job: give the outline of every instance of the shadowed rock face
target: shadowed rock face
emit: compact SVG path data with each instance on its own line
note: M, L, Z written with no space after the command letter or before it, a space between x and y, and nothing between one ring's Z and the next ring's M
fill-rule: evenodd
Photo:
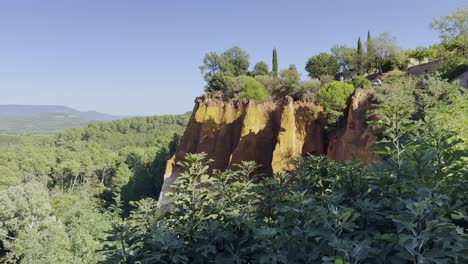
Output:
M259 103L244 100L233 102L203 98L197 99L192 115L181 142L173 158L168 161L164 183L161 193L160 202L164 202L167 198L163 195L170 190L170 186L180 172L180 167L176 165L188 153L196 153L205 152L209 158L215 160L211 165L211 169L224 170L243 161L254 161L260 165L258 172L269 176L276 172L291 169L290 160L309 154L326 155L331 159L338 160L359 160L367 162L371 162L375 159L371 149L375 139L371 130L365 126L363 119L365 112L369 107L369 95L362 90L357 90L353 96L348 111L345 115L344 123L333 134L327 134L319 117L323 110L321 106L312 101L294 101L288 96L282 101Z
M373 162L376 158L372 150L372 148L375 142L375 137L371 129L366 126L365 121L365 117L366 111L370 110L371 106L369 101L370 95L363 90L357 90L351 99L351 103L348 110L346 121L343 126L336 131L330 138L327 149L327 156L329 159L342 161L347 160L359 160L368 163Z

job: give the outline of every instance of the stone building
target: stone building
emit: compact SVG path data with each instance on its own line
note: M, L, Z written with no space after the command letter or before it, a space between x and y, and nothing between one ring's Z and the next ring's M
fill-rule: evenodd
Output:
M434 72L436 70L440 63L440 60L436 59L423 64L421 64L414 66L408 68L407 70L408 74L420 76L421 75L429 74Z

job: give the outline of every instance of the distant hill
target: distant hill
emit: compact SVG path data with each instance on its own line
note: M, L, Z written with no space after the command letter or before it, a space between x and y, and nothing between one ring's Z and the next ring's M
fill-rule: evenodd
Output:
M82 117L91 121L110 121L115 120L123 118L121 117L112 115L98 112L94 111L90 111L84 112L68 107L64 106L52 105L0 105L0 118L9 117L31 116L52 113L65 113Z
M67 113L47 113L43 114L28 116L16 116L0 117L0 134L20 134L43 135L58 133L66 129L78 127L86 125L93 121L80 116Z
M66 106L50 105L0 105L0 134L23 134L44 135L57 133L69 128L79 127L97 121L110 121L124 118L94 111L83 112Z

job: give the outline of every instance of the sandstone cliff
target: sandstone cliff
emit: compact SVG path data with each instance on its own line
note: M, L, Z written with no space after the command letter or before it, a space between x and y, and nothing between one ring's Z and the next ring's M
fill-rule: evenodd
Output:
M180 173L180 169L176 164L184 158L185 154L204 152L214 161L211 165L213 169L223 170L242 161L254 161L261 166L259 172L267 175L284 170L289 169L291 159L297 158L309 154L327 155L328 159L341 160L359 160L367 162L371 162L374 158L371 148L375 140L371 130L367 128L363 120L365 112L369 107L369 95L366 91L358 89L352 97L343 119L338 128L331 134L327 133L320 118L322 107L313 101L294 101L288 97L281 101L258 104L252 101L243 100L234 102L217 99L201 98L197 99L192 115L181 142L174 156L168 163L163 187L161 192L160 201L165 202L165 194L170 190L170 186Z

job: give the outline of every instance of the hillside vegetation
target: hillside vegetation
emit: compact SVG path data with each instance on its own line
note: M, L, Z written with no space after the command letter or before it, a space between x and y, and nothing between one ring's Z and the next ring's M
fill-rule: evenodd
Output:
M157 203L167 161L175 152L180 136L189 119L188 115L136 118L104 123L92 123L85 127L71 129L52 137L0 136L0 157L0 262L9 263L333 263L468 263L468 100L465 88L444 78L466 62L468 10L461 8L446 17L435 20L432 27L441 33L441 43L427 48L429 56L438 56L442 61L440 71L420 77L396 74L384 80L382 85L370 87L367 74L386 72L400 65L403 53L387 33L374 39L369 35L365 49L359 38L356 50L340 46L332 48L332 54L323 53L310 58L307 67L311 80L302 81L294 66L279 72L277 50L273 52L272 71L262 62L249 71L248 55L237 47L220 54L208 53L201 68L207 81L206 92L224 100L246 99L260 101L290 96L297 100L317 100L325 109L322 116L332 131L341 118L350 96L358 86L372 94L372 106L363 121L372 128L377 140L375 145L376 161L368 164L352 161L341 162L310 155L294 160L291 169L268 177L256 173L258 165L250 161L244 161L224 171L211 171L205 153L190 153L178 164L184 169L172 186L169 203ZM342 68L342 74L356 73L354 80L332 81L329 76Z

